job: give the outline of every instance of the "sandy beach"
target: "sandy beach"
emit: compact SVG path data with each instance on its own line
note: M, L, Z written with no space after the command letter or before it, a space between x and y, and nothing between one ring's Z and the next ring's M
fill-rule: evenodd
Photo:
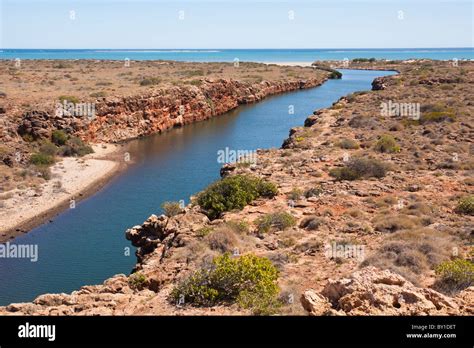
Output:
M23 190L14 189L11 193L11 197L3 201L3 206L0 213L0 242L13 238L44 222L65 209L73 207L80 200L95 192L109 180L118 170L120 166L119 162L111 158L119 146L109 144L105 145L93 145L94 153L81 158L71 157L63 158L51 167L52 178L44 183L36 190L31 189Z

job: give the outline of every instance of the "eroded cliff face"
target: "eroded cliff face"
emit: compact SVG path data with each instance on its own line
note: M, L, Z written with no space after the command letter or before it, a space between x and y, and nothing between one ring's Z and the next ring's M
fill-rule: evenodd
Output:
M34 139L48 138L54 129L60 129L79 136L87 142L118 142L134 138L155 134L169 129L204 120L220 115L237 107L242 104L254 103L261 100L267 96L320 85L327 79L325 76L306 80L282 81L264 81L252 84L230 79L203 79L198 86L185 86L154 89L141 95L105 98L96 101L94 117L56 115L51 111L29 111L24 114L18 128L18 132L22 135L29 135Z
M319 85L325 80L316 79L286 82L280 81L272 82L266 81L256 84L248 84L233 80L218 79L220 80L205 79L201 86L177 87L157 90L148 95L127 97L105 101L99 104L97 116L80 134L87 140L97 142L107 142L118 141L158 133L168 129L208 119L231 110L242 104L246 104L259 101L267 96Z
M331 108L315 111L302 126L292 129L282 149L258 151L258 163L249 165L229 164L222 169L221 175L252 174L267 180L278 186L278 195L270 199L257 199L240 211L227 212L211 222L198 206L188 206L178 215L171 217L151 215L143 224L126 230L126 237L137 248L137 264L131 276L119 275L105 281L103 285L85 286L71 294L45 294L31 302L0 307L0 315L68 315L194 315L249 314L236 305L201 308L186 304L178 306L169 299L170 292L179 281L223 252L251 253L270 259L279 271L279 285L284 295L296 299L283 307L281 314L348 315L472 315L474 311L474 286L452 294L442 294L436 285L435 265L456 255L472 261L472 246L468 243L472 236L473 216L456 212L457 199L473 192L472 171L474 167L470 153L473 129L472 86L474 79L474 64L466 62L461 65L462 70L448 66L446 62L417 62L390 65L400 71L400 75L379 79L374 85L374 90L341 98ZM357 180L337 180L331 174L332 169L346 166L347 156L357 158L373 158L391 167L383 177L362 177ZM380 103L413 101L424 104L424 112L416 123L402 115L380 115ZM264 234L258 232L258 218L274 212L287 212L295 218L296 225ZM363 246L363 261L353 255L327 253L327 246ZM379 151L375 145L383 134L392 134L400 148L396 151ZM234 228L237 222L246 224L245 232ZM139 284L134 280L138 273L144 278ZM371 67L387 68L381 62ZM437 110L447 108L440 118ZM426 89L426 80L435 81ZM454 77L443 81L445 75Z

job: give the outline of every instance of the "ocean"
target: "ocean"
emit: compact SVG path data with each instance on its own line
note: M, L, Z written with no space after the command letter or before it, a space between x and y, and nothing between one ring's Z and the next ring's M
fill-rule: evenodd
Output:
M267 62L312 62L318 60L339 60L359 58L396 59L422 59L451 60L474 59L474 47L466 48L410 48L388 49L1 49L0 54L0 59L14 60L19 59L85 59L108 60L169 60L203 62L232 62L236 60L240 61Z

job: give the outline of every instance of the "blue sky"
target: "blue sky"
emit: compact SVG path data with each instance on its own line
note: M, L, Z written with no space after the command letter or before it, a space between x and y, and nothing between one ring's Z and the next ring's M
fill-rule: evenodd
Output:
M252 1L246 0L180 0L169 1L151 0L84 0L80 1L62 0L0 0L1 19L0 48L358 48L473 47L473 0L407 0L403 1L387 0L291 0L287 1L275 0Z

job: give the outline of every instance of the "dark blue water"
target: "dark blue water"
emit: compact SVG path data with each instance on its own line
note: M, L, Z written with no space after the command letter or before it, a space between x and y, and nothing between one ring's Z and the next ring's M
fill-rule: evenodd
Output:
M133 60L170 60L204 62L230 62L237 58L240 61L267 62L312 62L316 60L340 60L358 58L401 59L421 58L443 60L464 59L474 59L474 47L466 48L428 48L418 49L414 48L384 49L254 49L158 49L131 50L89 49L72 50L64 49L4 49L0 51L0 59L88 59L111 60L123 60L127 58Z
M134 250L129 257L124 255L124 249L131 246L124 236L124 231L133 225L140 224L152 213L160 213L160 203L169 200L184 200L218 178L221 164L217 162L217 151L221 149L250 150L261 148L280 147L291 127L302 125L306 117L316 109L329 106L341 96L360 90L368 90L374 77L390 74L389 72L340 70L344 73L343 80L330 80L320 87L271 97L257 104L242 107L213 119L130 143L130 152L135 164L99 192L58 216L52 222L41 226L15 239L13 243L39 244L39 260L35 263L22 259L0 259L0 304L32 300L37 295L48 292L69 292L86 284L96 284L117 273L129 273L135 264ZM288 115L289 105L294 105L295 114Z

